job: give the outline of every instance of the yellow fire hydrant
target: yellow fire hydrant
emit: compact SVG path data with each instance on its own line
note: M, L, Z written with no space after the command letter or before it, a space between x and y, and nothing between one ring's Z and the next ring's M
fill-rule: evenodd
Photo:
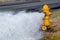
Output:
M51 27L50 26L51 24L49 18L50 20L50 16L51 14L50 9L46 3L45 5L44 5L42 10L45 15L44 20L43 18L44 23L42 27L42 30L46 30Z

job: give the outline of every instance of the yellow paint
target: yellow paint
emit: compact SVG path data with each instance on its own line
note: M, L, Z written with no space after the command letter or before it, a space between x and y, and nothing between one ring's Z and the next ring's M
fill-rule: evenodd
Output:
M50 21L48 20L44 20L44 25L49 27L50 25Z
M44 4L46 5L44 5L42 10L45 15L44 19L44 23L42 27L42 30L47 30L48 27L49 29L51 24L49 19L50 19L51 12L49 10L51 9L47 6L49 5Z

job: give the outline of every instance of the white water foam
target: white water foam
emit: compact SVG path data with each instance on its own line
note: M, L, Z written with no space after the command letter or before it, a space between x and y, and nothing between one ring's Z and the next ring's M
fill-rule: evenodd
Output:
M0 10L0 40L37 40L42 38L43 36L43 31L41 29L43 22L44 14L43 13L33 12L26 13L25 11L21 11L19 12L15 15L12 14L15 12L11 11L3 11L1 12Z

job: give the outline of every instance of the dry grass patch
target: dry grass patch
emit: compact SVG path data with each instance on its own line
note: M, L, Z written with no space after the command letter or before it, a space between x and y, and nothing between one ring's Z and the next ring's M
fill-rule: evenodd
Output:
M43 40L60 40L60 9L58 10L54 10L56 11L52 12L51 19L50 19L52 24L51 27L52 30L48 32L45 33L45 36Z

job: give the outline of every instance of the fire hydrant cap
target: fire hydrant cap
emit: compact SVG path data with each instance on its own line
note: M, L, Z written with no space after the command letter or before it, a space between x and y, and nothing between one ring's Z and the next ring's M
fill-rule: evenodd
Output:
M45 11L43 10L49 11L50 8L49 8L47 4L44 5L42 10Z

